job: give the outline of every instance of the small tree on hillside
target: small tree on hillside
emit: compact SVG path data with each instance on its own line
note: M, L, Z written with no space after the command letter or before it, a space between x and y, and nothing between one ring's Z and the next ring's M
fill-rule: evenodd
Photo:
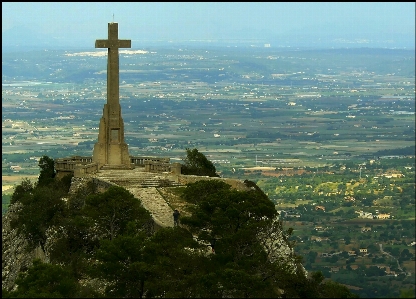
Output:
M183 158L184 164L182 167L182 173L188 175L208 176L213 177L218 177L220 176L216 173L216 169L212 162L207 159L205 155L199 152L196 148L192 149L186 148L187 156Z
M103 238L114 239L116 236L125 232L127 225L130 221L135 221L137 225L144 228L148 228L152 220L150 213L142 206L140 201L132 194L127 190L118 186L112 186L103 193L97 194L92 194L87 197L82 211L83 215L92 219L97 225Z
M20 185L16 186L16 187L13 194L12 193L11 202L9 203L13 204L17 202L18 201L22 202L23 204L27 202L31 196L31 192L32 192L34 188L34 184L27 178L26 178L24 179L23 179Z
M40 173L38 181L38 185L48 185L53 179L55 177L54 160L50 158L47 156L43 156L39 161L38 166L41 168Z

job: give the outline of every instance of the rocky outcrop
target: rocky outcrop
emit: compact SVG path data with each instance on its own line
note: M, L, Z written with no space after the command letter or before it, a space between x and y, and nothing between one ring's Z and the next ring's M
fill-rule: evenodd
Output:
M92 178L78 177L72 177L71 181L71 185L69 190L69 194L75 194L79 189L87 184L91 179Z
M70 189L70 194L74 194L85 187L88 182L92 180L98 191L103 191L111 185L117 185L114 181L123 182L123 187L130 191L135 197L141 200L143 206L151 213L155 226L160 227L173 227L172 204L176 207L181 207L185 216L184 203L179 200L180 198L173 192L174 188L171 179L169 182L168 187L160 185L161 176L154 178L158 183L158 188L149 185L143 188L143 184L137 181L143 177L142 173L136 173L135 180L129 181L116 173L100 173L102 177L78 178L73 178ZM16 203L9 206L7 213L2 218L2 280L3 288L9 291L16 288L15 281L19 273L27 270L32 264L33 259L39 258L44 262L49 262L49 252L57 238L66 234L64 227L51 227L46 231L47 238L43 251L40 246L34 250L28 251L28 244L24 237L11 227L11 221L17 217L17 213L22 207L22 203ZM303 267L296 259L294 255L293 250L288 244L277 219L276 222L270 227L260 232L258 237L271 261L276 262L287 261L293 273L299 266L305 275L308 275ZM245 190L251 189L241 181L233 180L231 184L233 188ZM99 238L98 234L92 228L90 238ZM196 179L192 176L191 181L196 181L202 179L201 177ZM178 185L185 183L179 182Z
M282 223L277 216L273 221L271 225L260 230L257 236L260 243L264 249L267 255L269 260L274 263L283 263L288 265L290 273L294 273L298 270L306 276L307 276L307 271L303 266L297 259L293 249L289 244L288 240L287 240L289 236L283 231Z
M17 213L22 207L22 203L17 203L10 205L6 214L2 216L2 288L3 288L9 291L16 288L15 280L18 276L19 272L24 272L31 266L34 259L38 258L45 262L46 262L46 257L41 247L38 247L33 250L28 250L28 243L22 235L18 233L16 229L11 229L11 221L17 217Z

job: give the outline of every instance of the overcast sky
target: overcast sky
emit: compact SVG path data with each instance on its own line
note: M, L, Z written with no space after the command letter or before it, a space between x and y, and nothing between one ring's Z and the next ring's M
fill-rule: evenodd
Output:
M15 27L26 27L46 35L69 41L76 41L87 44L107 36L107 23L114 21L119 23L119 37L135 40L163 39L168 40L265 38L270 39L282 36L307 36L313 39L326 37L358 39L408 39L408 43L414 44L415 28L415 2L368 3L352 2L316 3L312 2L302 3L288 3L274 2L254 3L226 2L190 3L172 2L124 3L93 2L89 3L75 2L68 3L10 2L2 2L2 33Z

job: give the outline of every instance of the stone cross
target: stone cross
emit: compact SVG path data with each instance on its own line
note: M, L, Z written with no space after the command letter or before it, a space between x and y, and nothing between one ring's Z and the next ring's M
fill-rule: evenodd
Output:
M124 140L124 123L121 114L121 107L119 101L119 48L131 48L131 40L118 40L118 23L108 23L108 39L104 40L96 40L95 44L95 48L108 48L107 77L107 102L104 106L103 112L103 116L100 121L98 138L98 142L94 145L93 161L98 163L99 169L130 169L133 167L130 161L130 157L128 151L128 146Z
M96 40L95 44L95 48L108 48L107 80L107 104L113 105L111 104L119 104L119 55L118 48L131 48L131 40L118 40L118 23L108 23L108 40Z

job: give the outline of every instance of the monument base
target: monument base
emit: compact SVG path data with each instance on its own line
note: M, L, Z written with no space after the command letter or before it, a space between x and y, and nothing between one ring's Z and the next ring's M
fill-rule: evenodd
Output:
M134 165L131 161L128 150L128 146L125 142L121 142L116 144L97 142L94 146L93 157L93 162L98 163L100 169L134 169ZM99 132L99 138L101 137L100 134L103 132Z

